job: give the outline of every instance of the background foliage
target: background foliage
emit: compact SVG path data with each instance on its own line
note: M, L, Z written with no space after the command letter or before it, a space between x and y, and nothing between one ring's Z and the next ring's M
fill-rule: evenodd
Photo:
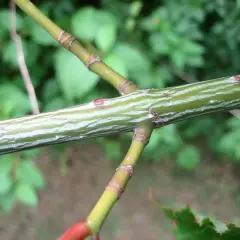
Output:
M187 81L191 82L204 80L236 74L239 70L240 48L240 0L193 1L189 0L135 1L104 0L100 1L80 1L69 1L65 0L51 1L34 1L49 17L65 30L74 34L88 50L100 56L103 60L117 71L135 82L142 88L161 88L183 84ZM93 73L89 72L77 58L61 47L50 37L48 33L22 12L18 10L17 19L17 29L22 38L26 60L42 111L50 111L91 101L96 98L117 96L118 92ZM240 159L240 120L228 113L219 113L168 126L155 131L142 157L142 163L146 162L159 161L166 156L170 156L176 160L176 166L192 172L203 161L203 155L199 146L211 151L212 157L218 161L226 155L225 161L229 161L233 164L237 164ZM22 116L31 113L30 104L17 65L15 44L11 39L9 33L9 12L7 3L0 2L0 47L1 55L0 62L1 66L0 83L0 119L5 119ZM39 150L34 150L0 157L0 201L3 211L10 211L17 199L31 206L37 206L37 190L44 187L44 178L32 160L38 154ZM131 134L125 134L97 140L105 151L109 159L118 159L123 156L124 149L130 140ZM64 150L64 144L54 148Z

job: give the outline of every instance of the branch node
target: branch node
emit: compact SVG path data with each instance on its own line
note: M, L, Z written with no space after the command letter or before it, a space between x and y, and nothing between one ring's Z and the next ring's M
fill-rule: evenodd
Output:
M126 89L130 86L136 85L131 81L130 82L127 78L125 81L123 81L118 89L119 93L122 95L126 94Z
M108 185L107 184L106 190L111 190L117 193L118 198L119 200L121 196L124 191L124 190L118 183L113 180L111 180Z
M234 76L233 77L235 82L240 82L240 75L236 75Z
M146 129L139 128L135 128L133 136L133 140L143 143L145 143L147 145L149 141L149 134L147 134L144 130Z
M67 49L69 50L69 49L72 44L76 39L70 34L62 30L59 35L57 41ZM64 44L66 41L69 41L68 45L65 47Z
M128 173L129 177L132 177L133 173L133 166L131 165L123 165L119 166L116 170L117 171L124 171Z
M96 62L101 62L101 59L98 57L94 55L91 55L91 57L89 61L86 65L86 67L90 70L91 65L95 63Z
M167 124L169 120L167 117L163 118L160 117L155 110L151 107L150 107L148 112L148 116L156 126L161 126Z

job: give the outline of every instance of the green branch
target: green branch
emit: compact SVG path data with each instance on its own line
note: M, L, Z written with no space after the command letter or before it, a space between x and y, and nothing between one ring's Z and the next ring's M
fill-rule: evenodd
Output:
M136 85L132 83L108 66L98 58L92 54L87 51L72 35L64 31L53 22L40 11L31 1L27 0L13 0L23 11L31 17L50 34L53 38L79 58L89 69L97 74L102 78L107 81L111 84L123 94L129 93L138 89ZM127 88L123 87L127 85Z
M41 146L87 139L121 132L132 131L136 124L143 122L150 119L157 123L157 127L210 113L235 109L240 107L240 84L239 77L235 76L206 81L169 88L161 89L139 90L133 93L124 96L106 100L102 106L98 106L95 101L86 104L53 112L39 114L35 116L31 116L3 121L0 121L0 154L18 151Z

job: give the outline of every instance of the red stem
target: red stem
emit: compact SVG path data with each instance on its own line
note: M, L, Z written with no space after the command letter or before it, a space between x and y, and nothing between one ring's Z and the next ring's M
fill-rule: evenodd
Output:
M79 222L75 224L66 231L58 240L83 240L88 236L91 234L91 230L89 228L86 223L86 221L82 222Z

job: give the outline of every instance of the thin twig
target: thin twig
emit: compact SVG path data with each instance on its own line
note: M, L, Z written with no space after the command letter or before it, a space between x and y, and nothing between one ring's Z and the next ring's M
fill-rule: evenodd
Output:
M180 71L173 65L168 65L168 66L172 73L173 73L180 78L186 82L191 83L196 82L198 81L193 78L188 74L186 72Z
M38 104L35 92L29 73L25 60L24 55L22 43L20 36L17 34L16 29L16 10L15 3L11 0L10 3L10 20L11 26L10 31L11 37L16 44L17 56L18 63L19 67L25 86L27 90L28 94L32 107L33 114L38 114L40 113Z

